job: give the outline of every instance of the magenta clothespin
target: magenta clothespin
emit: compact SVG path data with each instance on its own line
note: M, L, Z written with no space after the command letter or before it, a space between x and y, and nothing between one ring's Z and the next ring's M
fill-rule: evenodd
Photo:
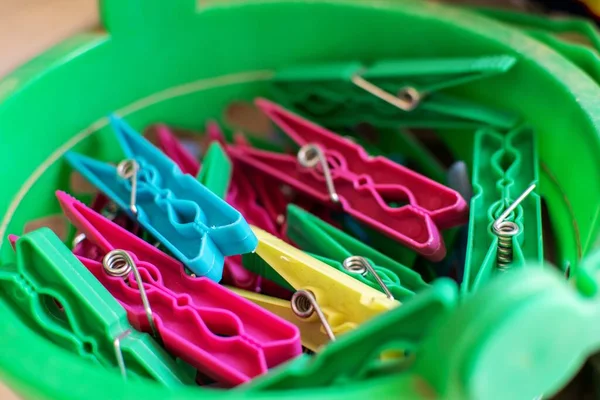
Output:
M258 99L255 104L301 148L297 155L280 154L243 146L230 146L229 153L231 157L264 175L270 176L298 192L310 197L313 201L330 208L342 210L356 219L413 249L433 261L440 261L447 253L439 230L466 223L468 216L468 205L457 192L383 157L370 157L362 147L279 106L266 100Z
M184 147L167 126L163 124L156 125L157 139L157 145L165 154L177 164L183 173L186 173L196 177L200 169L200 162Z
M152 289L147 291L153 313L160 315L165 327L169 333L165 336L157 323L157 328L167 347L175 354L218 381L234 385L240 384L301 353L300 335L297 327L232 292L207 278L195 278L187 275L181 263L108 220L69 195L59 191L57 195L66 217L93 242L106 253L119 249L127 252L135 262L143 277L144 286ZM141 307L140 294L131 275L128 284L123 283L123 278L115 279L99 269L103 266L95 260L81 259L103 283L133 316L132 324L138 324L144 330L149 329ZM179 313L176 319L171 313Z
M110 199L101 193L98 193L92 201L91 208L98 213L109 212L110 216L108 218L115 223L120 226L137 235L139 232L139 225L127 217L125 213L119 212L115 205L113 210L108 210L111 203ZM77 232L74 241L73 254L96 260L98 261L102 259L103 253L100 248L87 239L83 233Z

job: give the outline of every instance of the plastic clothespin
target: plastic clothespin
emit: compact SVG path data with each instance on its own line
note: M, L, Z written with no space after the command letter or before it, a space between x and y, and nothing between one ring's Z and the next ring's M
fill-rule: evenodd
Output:
M166 347L179 357L218 381L232 385L240 384L301 353L299 332L296 327L233 293L207 278L196 278L186 275L182 264L98 214L64 192L57 192L57 196L68 219L107 254L117 250L127 251L141 273L151 308L156 315L156 325ZM125 284L123 278L114 278L104 270L102 263L82 259L82 261L119 301L127 310L134 325L143 330L151 330L144 314L139 291L134 283L134 279L128 279L132 284Z
M200 170L200 163L179 141L166 125L160 124L156 126L157 140L157 145L172 161L176 163L182 172L193 176L197 176Z
M290 307L295 315L291 322L302 319L311 324L313 331L307 335L300 326L304 346L314 351L337 336L355 328L367 320L400 304L399 302L389 299L382 293L319 261L278 238L256 227L251 227L260 241L255 253L244 256L244 266L254 272L294 292L291 301L276 301L266 308L288 321ZM249 299L254 301L261 296L253 294ZM257 303L266 302L270 299L261 299ZM311 318L314 313L320 318ZM318 328L320 335L314 334Z
M527 399L551 397L577 374L583 364L600 346L600 329L590 322L600 318L600 303L597 274L599 261L594 268L585 272L580 283L574 275L575 287L554 271L536 267L519 269L498 277L458 304L457 286L449 280L440 280L399 307L366 323L358 330L349 333L314 356L302 356L239 388L251 392L264 392L294 389L336 388L373 393L363 386L394 385L401 398L420 399ZM404 355L396 358L383 358L382 354L391 350ZM561 320L557 326L557 314ZM539 329L550 326L554 329Z
M376 374L393 373L397 377L402 368L409 367L414 358L421 355L419 347L421 342L439 323L440 319L453 310L457 301L457 288L453 282L440 280L399 307L383 314L363 324L360 329L350 332L324 348L322 352L315 355L304 355L239 388L241 390L266 392L280 390L319 388L334 386L341 387L350 383L354 385ZM391 350L399 356L390 358L381 356ZM407 393L399 392L401 397Z
M258 173L270 176L309 197L315 202L333 209L341 209L358 220L372 227L432 260L437 261L445 257L445 248L439 230L467 222L468 204L454 191L383 157L370 158L361 147L266 100L257 100L257 105L301 148L297 156L269 152L245 146L230 146L228 150L233 159L252 167Z
M312 256L375 289L383 291L373 274L368 271L360 273L352 272L352 264L357 265L354 261L360 261L357 257L362 257L371 262L372 267L380 277L395 299L403 301L411 297L417 292L423 290L428 287L419 274L347 234L291 203L288 207L288 216L287 235L291 241L301 249L310 252Z
M197 180L221 198L225 198L232 172L232 164L220 142L211 141L204 155L201 166L200 162L184 147L165 125L158 125L156 129L157 133L158 146L172 161L176 163L183 173L189 174L193 176L197 176Z
M381 61L367 67L358 62L336 63L291 67L279 70L273 80L273 94L278 101L333 129L367 122L376 127L397 128L401 126L414 126L436 128L474 128L490 126L500 129L511 129L518 121L518 116L503 112L444 93L448 89L470 84L508 72L516 63L516 57L506 55L468 58L413 59Z
M539 176L538 170L539 166L535 133L530 128L522 127L511 131L506 136L489 130L481 130L476 134L473 167L473 181L474 195L471 201L471 215L469 225L469 236L463 283L461 289L465 292L474 291L488 280L497 271L501 270L498 260L499 254L498 249L501 244L501 251L510 251L512 260L506 263L519 268L527 260L543 262L543 250L541 216L541 197L534 191L528 195L512 214L507 217L509 221L516 223L517 233L507 239L510 244L499 243L499 236L494 233L493 225L503 211L534 182L538 182Z
M257 242L248 225L240 213L189 175L181 173L177 165L120 119L111 116L111 122L127 159L122 162L118 168L70 151L66 155L68 162L89 181L105 193L168 249L177 258L196 274L217 281L221 280L224 256L241 254L254 250Z
M76 353L90 362L112 368L120 367L123 375L149 378L167 386L175 386L193 383L162 348L148 335L135 331L128 322L125 311L73 255L54 233L47 228L42 228L18 238L12 235L10 239L15 247L17 257L16 264L0 265L0 284L2 295L8 302L21 311L20 315L40 334L61 347Z

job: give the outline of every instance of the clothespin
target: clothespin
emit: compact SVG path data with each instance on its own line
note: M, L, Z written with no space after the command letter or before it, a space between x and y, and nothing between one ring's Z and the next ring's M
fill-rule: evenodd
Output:
M203 156L202 165L179 141L166 126L161 124L156 126L158 146L170 159L178 165L182 172L197 177L197 180L221 198L225 198L232 171L232 164L221 144L221 143L211 140L209 145ZM214 124L207 124L208 128ZM214 127L212 131L211 135L214 135Z
M16 251L16 264L7 264L0 266L0 285L3 296L38 333L62 348L73 352L93 363L109 368L119 367L124 377L150 378L164 385L172 387L192 383L163 349L149 335L134 331L127 320L126 313L113 298L81 264L53 232L46 227L27 234L20 239L14 236L10 237Z
M289 308L295 315L291 321L296 322L299 318L312 325L312 331L307 334L300 325L303 345L314 351L324 344L379 314L398 306L399 302L389 299L382 293L321 262L274 236L256 227L251 227L260 241L255 254L244 256L244 266L254 272L294 292L291 301L272 301L266 308L283 318L290 320ZM253 301L259 298L258 304L268 303L270 299L263 299L253 293L249 299ZM315 313L319 318L310 318ZM314 331L318 329L319 335Z
M172 161L176 163L182 172L193 176L197 176L200 170L200 163L179 141L166 125L161 124L156 125L157 141L158 146Z
M520 127L504 135L487 130L480 131L476 134L473 167L473 181L474 195L471 201L471 216L469 222L469 235L462 291L467 292L474 291L490 279L492 275L510 268L523 266L526 260L543 262L543 250L541 216L541 199L531 182L537 183L539 178L537 147L535 133L529 128ZM502 214L513 207L517 205L516 210L508 214L502 221L498 221Z
M338 129L342 126L353 126L365 122L377 127L397 128L403 126L413 126L435 128L475 128L490 126L500 129L510 129L519 121L518 116L503 112L444 93L448 89L452 89L506 73L516 64L516 58L507 55L467 58L412 59L381 61L367 67L359 62L337 63L291 67L278 70L272 82L274 97L280 102L332 129Z
M269 152L245 146L230 146L228 152L232 158L252 168L257 174L269 176L312 199L314 203L327 206L331 209L339 209L430 259L436 261L444 258L445 248L439 230L467 222L468 206L458 193L383 157L370 158L361 147L272 103L259 99L256 104L300 147L297 156Z
M440 320L453 310L457 301L457 287L452 281L440 280L399 307L382 314L363 324L360 329L347 333L315 355L304 355L239 388L251 392L266 392L280 390L321 388L334 386L341 388L349 384L356 385L376 374L383 375L393 372L396 379L402 379L399 371L410 366L412 358L421 356L420 343L439 324ZM398 391L400 397L413 398L426 398L421 395L414 397L406 396L416 390ZM395 350L399 357L381 357L386 351Z
M417 292L428 287L419 274L347 234L295 205L289 204L288 209L287 237L302 250L310 252L312 256L346 274L373 288L385 293L382 283L394 298L401 301L407 300ZM382 282L377 281L378 276ZM368 262L368 266L363 263Z
M199 276L206 276L216 281L221 279L224 256L240 254L254 250L257 242L248 225L239 212L234 209L191 176L182 173L172 161L120 119L111 116L111 123L127 158L116 167L73 152L66 153L68 162L89 181L110 197L117 205L123 209L190 269Z
M231 292L207 278L195 278L185 274L182 264L111 222L63 192L56 193L67 218L93 242L106 253L102 262L80 259L84 264L120 302L130 315L130 319L136 328L146 331L154 331L161 336L168 350L215 380L232 385L240 384L299 354L301 349L298 331L296 327ZM124 279L130 276L130 272L117 273L126 261L123 257L111 264L107 259L116 252L124 253L135 265L141 277L147 298L146 304L141 299L145 295L132 284L127 284ZM151 306L152 313L147 312Z
M586 296L566 281L562 275L550 269L530 266L497 277L458 304L458 291L453 281L441 279L397 308L368 321L359 329L348 333L313 356L304 355L239 388L250 393L278 393L282 390L298 389L306 391L334 387L338 390L351 390L355 393L373 393L373 383L390 391L391 386L400 398L421 399L530 399L551 396L575 376L583 364L600 346L600 328L590 322L600 318L600 302L597 294ZM396 352L400 357L382 357L383 353ZM588 278L581 285L588 287L590 274L586 274ZM597 289L600 285L596 282L592 285ZM557 326L557 314L561 320Z

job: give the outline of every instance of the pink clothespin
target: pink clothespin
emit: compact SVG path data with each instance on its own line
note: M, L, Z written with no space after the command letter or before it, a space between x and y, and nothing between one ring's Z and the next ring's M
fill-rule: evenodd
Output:
M266 100L260 99L255 102L300 148L296 155L275 153L244 146L229 146L228 152L233 159L253 168L256 172L273 178L310 198L314 202L332 209L341 210L434 261L440 261L447 253L439 230L466 223L468 216L468 205L457 192L383 157L370 157L362 147L279 106Z
M94 198L92 202L91 207L93 210L103 214L106 212L110 215L106 216L112 221L118 225L137 235L139 232L139 225L127 217L126 213L120 213L114 204L103 193L98 193ZM100 248L87 239L83 233L78 232L74 240L73 254L100 261L103 253ZM109 209L110 206L114 207L114 210Z
M156 125L157 139L157 144L160 149L179 166L182 171L195 177L197 176L200 169L200 163L180 142L173 134L167 126L163 124Z
M187 275L181 263L155 248L92 210L67 194L59 191L57 195L66 217L93 242L106 253L116 250L123 250L134 260L141 275L154 318L156 330L170 351L215 380L231 385L240 384L301 353L300 335L297 327L246 300L207 278L195 278ZM129 273L126 277L113 277L104 270L101 262L79 258L127 310L131 323L138 329L150 332L152 327L146 315L135 280Z

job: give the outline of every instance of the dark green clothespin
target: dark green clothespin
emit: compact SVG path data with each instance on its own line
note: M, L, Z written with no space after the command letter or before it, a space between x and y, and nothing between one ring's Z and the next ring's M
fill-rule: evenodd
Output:
M419 274L409 268L323 221L317 217L294 205L290 204L287 209L287 235L300 249L310 252L314 257L372 287L385 293L382 287L382 282L396 300L403 301L413 296L417 292L428 287ZM377 277L373 275L373 271L369 271L369 265L382 280L378 283ZM363 263L369 263L368 267Z

